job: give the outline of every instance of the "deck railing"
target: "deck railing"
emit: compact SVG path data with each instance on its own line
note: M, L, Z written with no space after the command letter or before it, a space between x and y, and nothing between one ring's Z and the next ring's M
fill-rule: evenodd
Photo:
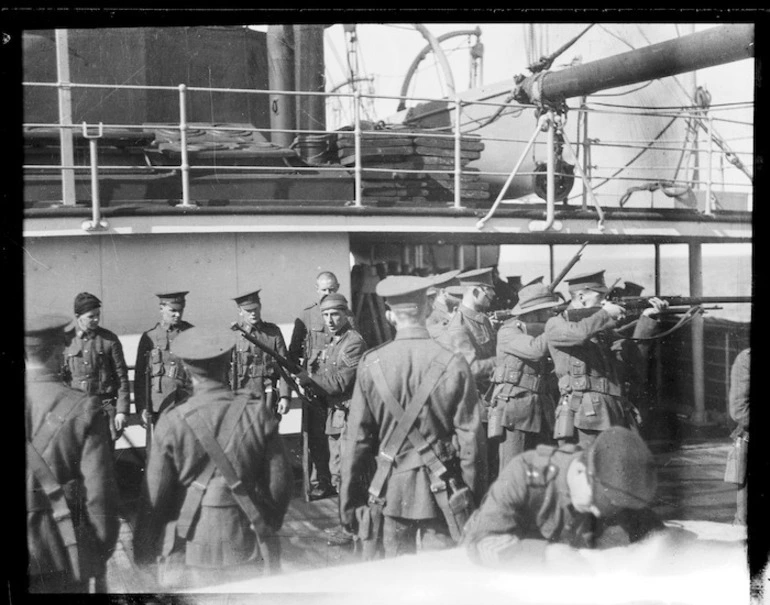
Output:
M714 106L707 112L697 107L660 112L590 107L584 103L579 107L570 109L582 124L582 130L578 127L574 153L579 175L584 174L587 185L567 199L583 198L583 207L587 207L586 191L594 191L610 180L640 184L639 191L658 183L675 191L706 187L705 214L713 213L712 194L715 189L744 191L751 196L752 176L747 166L752 166L753 152L747 149L734 150L729 147L730 142L751 141L751 135L728 139L717 138L715 127L723 123L752 128L751 123L713 115L751 105ZM307 92L229 88L179 86L110 85L60 82L24 82L24 86L53 88L59 91L60 118L58 123L23 123L25 129L50 128L61 132L60 164L24 164L24 171L59 171L62 179L62 202L66 205L75 205L74 173L80 171L111 173L137 170L137 166L77 164L73 159L73 133L80 130L100 129L107 135L116 129L146 131L151 127L147 124L73 124L66 111L71 111L71 93L73 89L97 88L115 90L171 91L178 95L178 124L162 126L179 130L180 161L178 165L151 166L148 171L178 172L181 180L180 207L191 208L195 206L190 198L190 177L196 171L211 170L211 165L194 165L189 153L187 105L191 94L227 93L231 94L313 96L348 98L353 101L353 131L355 162L352 168L333 164L298 166L237 166L217 163L216 171L292 173L352 170L354 178L354 199L348 201L358 207L363 205L362 172L364 168L361 155L363 134L360 106L364 99L383 99L443 102L451 117L451 126L436 129L430 136L452 140L454 153L452 167L412 170L398 167L398 172L406 174L452 175L454 185L453 208L463 208L461 151L463 137L479 119L468 117L468 108L482 106L502 110L512 107L504 102L462 100L458 95L452 100L363 94L359 89L354 92ZM588 138L588 122L604 115L665 118L688 121L688 136L682 141L624 139L600 140ZM633 166L634 171L651 172L650 176L623 176L632 163L598 166L592 163L592 151L601 148L638 149L639 155L652 150L681 153L679 163L672 178L661 178L661 173L672 170L672 166ZM229 127L220 125L207 127L196 122L195 129L226 131L251 131L257 133L292 133L298 136L331 134L326 130ZM699 159L705 145L706 169L698 171L699 178L681 177L684 154L695 149ZM481 136L481 142L530 143L533 150L549 143L518 138ZM100 225L98 178L93 178L92 202L94 206L92 225ZM474 171L474 175L485 177L511 177L510 172ZM392 130L366 130L366 137L392 136ZM604 206L611 206L609 196L597 191L596 196ZM365 166L367 172L392 172L387 167ZM399 130L398 136L417 137L426 134ZM548 181L559 176L572 177L551 168ZM515 105L516 112L536 110L535 106ZM517 172L517 176L536 176L536 171ZM716 166L719 157L723 160L721 170L717 171ZM92 155L99 141L92 141ZM511 165L516 164L516 158L511 158ZM722 178L714 179L718 171ZM730 180L723 178L729 172Z

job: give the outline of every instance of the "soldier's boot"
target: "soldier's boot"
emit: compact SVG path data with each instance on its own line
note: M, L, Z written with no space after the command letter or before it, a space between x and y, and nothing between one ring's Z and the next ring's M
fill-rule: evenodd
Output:
M332 486L331 482L327 480L328 481L320 481L311 491L309 495L311 500L316 500L334 496L337 494L337 490Z
M355 535L346 531L343 527L337 527L335 528L328 528L324 530L327 535L327 544L333 546L343 546L352 545L354 541Z

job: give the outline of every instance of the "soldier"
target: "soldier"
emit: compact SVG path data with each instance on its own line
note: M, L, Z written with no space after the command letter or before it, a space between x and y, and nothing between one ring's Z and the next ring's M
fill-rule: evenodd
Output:
M751 373L750 348L746 348L738 354L731 368L729 394L729 416L738 424L730 437L739 445L735 452L740 459L736 461L736 467L744 471L739 473L743 477L736 477L739 486L736 497L737 507L733 523L737 525L747 525L747 474L745 470L748 462L749 416L750 377Z
M186 363L193 385L193 393L184 406L174 407L158 419L148 464L134 538L135 561L141 565L158 562L158 580L164 587L187 588L252 578L261 560L266 573L280 570L280 545L276 533L280 528L289 503L292 477L289 458L278 430L278 422L263 400L246 391L235 394L228 389L225 381L234 345L231 333L226 330L194 327L180 334L172 344L172 352Z
M275 414L284 414L288 411L290 402L290 386L280 374L277 364L273 358L247 340L243 334L238 333L232 356L229 377L230 386L234 391L246 390L265 401L268 409ZM247 332L283 357L287 356L286 345L280 329L276 324L263 321L261 314L262 307L259 294L260 290L255 290L238 296L233 299L238 306L241 327Z
M544 329L558 379L561 400L557 408L554 438L566 440L574 439L575 430L581 444L588 445L602 431L614 425L639 428L638 412L629 404L623 387L628 371L627 365L637 366L641 363L639 350L636 344L620 340L614 329L625 315L625 308L604 299L608 289L604 283L604 270L578 275L566 280L571 299L567 309L563 313L548 320ZM649 315L668 307L668 302L651 297L650 306L644 310L634 330L633 338L649 337L659 329L659 323Z
M448 287L460 284L455 277L461 272L458 270L452 270L431 278L435 285L428 289L427 295L432 308L431 312L426 321L426 327L433 338L439 337L446 327L460 302L460 298L452 294L448 291Z
M635 433L623 427L613 427L602 433L586 450L570 443L560 448L540 445L513 458L490 489L483 502L465 527L463 542L472 560L483 565L501 566L518 562L536 564L581 559L581 552L573 549L602 548L625 545L640 540L652 532L666 529L662 522L649 508L657 488L657 474L652 455L642 439Z
M470 366L479 392L482 396L487 393L495 366L496 344L495 333L486 314L495 298L495 291L491 280L492 272L491 268L463 272L456 276L463 290L462 300L447 326L445 331L440 337L440 341L453 350L462 354Z
M301 318L296 318L289 348L289 355L295 363L301 364L309 373L317 370L319 357L331 337L326 330L319 303L326 295L338 292L339 283L334 273L324 270L316 277L316 290L318 299L302 311ZM326 412L313 406L303 407L304 423L306 427L310 462L313 468L302 471L315 476L315 483L307 496L311 499L322 499L334 495L329 468L329 445L325 434Z
M553 315L553 308L563 303L543 284L534 284L522 288L519 292L519 301L512 311L514 317L504 322L497 334L497 363L493 378L494 388L490 415L498 418L503 433L499 448L499 472L503 469L513 457L542 443L550 442L553 429L555 402L553 394L557 389L551 378L552 366L548 353L548 347L544 332L545 322Z
M333 490L338 493L340 486L340 438L345 426L359 362L367 347L361 335L350 327L348 302L342 294L330 293L321 300L320 309L328 332L332 337L319 356L317 368L310 373L304 373L299 376L300 384L304 386L311 382L321 388L326 395L327 415L325 430L330 454L329 465ZM329 540L331 544L342 545L352 541L352 536L339 531L331 533Z
M108 416L110 431L113 442L120 437L126 425L130 404L130 391L127 368L121 343L116 334L99 326L101 302L96 296L83 291L75 297L74 304L75 321L67 328L75 333L65 352L64 369L64 382L73 388L98 397L103 412Z
M158 416L171 408L184 402L191 394L191 383L183 363L171 351L171 344L178 335L193 326L182 319L186 304L186 291L156 294L159 300L160 321L151 329L146 331L141 335L138 346L135 365L134 398L136 409L141 415L144 424L157 422Z
M349 531L356 531L364 544L365 557L372 557L374 549L366 546L376 544L381 531L385 555L392 556L415 552L417 538L424 550L443 548L453 545L459 537L462 526L486 488L486 441L481 427L478 395L470 369L462 355L452 352L431 338L425 326L428 309L426 291L432 284L429 278L399 276L387 278L377 285L377 293L386 298L396 323L397 332L394 340L367 352L361 360L346 429L342 436L341 497L342 522ZM377 470L369 487L369 502L363 500L357 488L358 478L376 459Z
M30 593L80 593L89 591L89 578L96 578L95 592L107 590L103 581L107 562L117 542L120 524L118 513L118 491L113 463L108 419L100 412L101 398L61 385L60 373L65 343L64 327L70 321L64 316L37 316L27 318L25 329L25 402L27 445L26 501L27 507L28 580Z
M439 341L450 349L463 355L470 366L479 393L481 397L482 411L481 419L487 431L488 412L491 398L491 381L496 361L496 332L486 313L497 298L492 282L492 268L467 271L457 276L463 290L462 300L443 333L439 337ZM498 448L496 442L486 450L489 457L487 467L492 472L498 468Z

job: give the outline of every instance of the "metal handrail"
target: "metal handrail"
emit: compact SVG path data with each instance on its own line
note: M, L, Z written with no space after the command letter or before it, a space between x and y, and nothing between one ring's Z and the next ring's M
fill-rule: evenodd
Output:
M106 125L106 129L113 128L147 130L157 125L179 130L180 165L149 166L152 171L180 171L182 183L182 198L179 207L194 208L190 200L190 174L192 170L212 170L211 165L192 166L189 161L188 132L191 127L186 118L186 105L188 92L216 92L353 98L354 102L355 192L354 206L362 206L361 116L360 107L362 99L407 99L421 101L444 101L453 108L454 118L452 126L443 128L447 132L435 131L429 136L454 140L454 167L450 170L398 170L405 173L454 174L454 208L461 208L462 192L461 187L462 177L461 146L463 135L462 110L465 105L485 105L497 107L511 107L508 103L502 102L462 100L458 94L452 101L427 97L409 97L367 94L357 90L352 93L337 93L259 89L242 89L207 87L173 86L85 84L66 82L23 82L24 86L43 86L63 89L92 88L175 91L179 97L179 124ZM650 113L628 109L599 109L591 107L579 107L571 111L600 114L615 114L659 118L668 115L684 120L693 116L703 118L703 109L683 110L669 113ZM262 128L243 126L210 126L204 123L195 123L195 128L205 131L245 131L267 133L330 134L326 130ZM339 170L339 166L286 167L224 166L217 164L216 170L292 172ZM588 150L591 146L623 148L635 148L634 141L601 141L589 139L578 144ZM674 151L689 150L691 147L674 145L672 141L645 143L638 146L648 150ZM727 120L709 115L707 132L709 141L708 156L709 168L713 167L713 123ZM57 166L37 165L23 165L24 170L80 170L88 167L61 164ZM711 214L711 168L707 180L685 181L691 185L707 184L706 214ZM50 124L30 123L22 125L27 128L57 127L61 131L78 127L71 124ZM613 176L614 181L657 182L665 179L657 178ZM104 166L105 171L141 170L140 166ZM525 142L519 139L499 137L483 137L485 141ZM482 176L502 176L508 173L479 171L472 174ZM399 136L415 137L424 136L424 132L399 132ZM392 131L367 131L367 136L391 135ZM633 170L656 170L660 167L634 166ZM367 167L367 171L393 171L387 168ZM746 186L742 183L722 183L722 186ZM535 106L517 105L516 110L523 110ZM593 172L589 176L581 175L583 179L598 178ZM538 174L533 172L518 172L520 176ZM551 170L548 176L549 180L559 173ZM592 166L594 171L613 168ZM730 162L724 169L736 169ZM734 155L751 153L733 151ZM544 144L530 141L531 146ZM98 193L91 197L97 201Z

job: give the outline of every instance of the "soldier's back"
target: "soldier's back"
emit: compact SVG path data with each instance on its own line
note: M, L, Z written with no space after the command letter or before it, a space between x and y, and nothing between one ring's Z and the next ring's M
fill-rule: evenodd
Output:
M28 438L44 463L40 467L28 460L27 485L27 523L30 591L77 592L88 585L88 578L103 575L107 560L117 540L119 528L118 507L118 492L111 451L111 440L106 418L99 412L97 399L65 386L51 378L39 380L33 377L26 382L26 400L28 419ZM61 508L55 514L56 498L46 497L39 480L49 472L63 491L72 526L77 537L77 563L62 542L62 532L69 532L68 520L61 518ZM79 579L75 578L75 565Z

